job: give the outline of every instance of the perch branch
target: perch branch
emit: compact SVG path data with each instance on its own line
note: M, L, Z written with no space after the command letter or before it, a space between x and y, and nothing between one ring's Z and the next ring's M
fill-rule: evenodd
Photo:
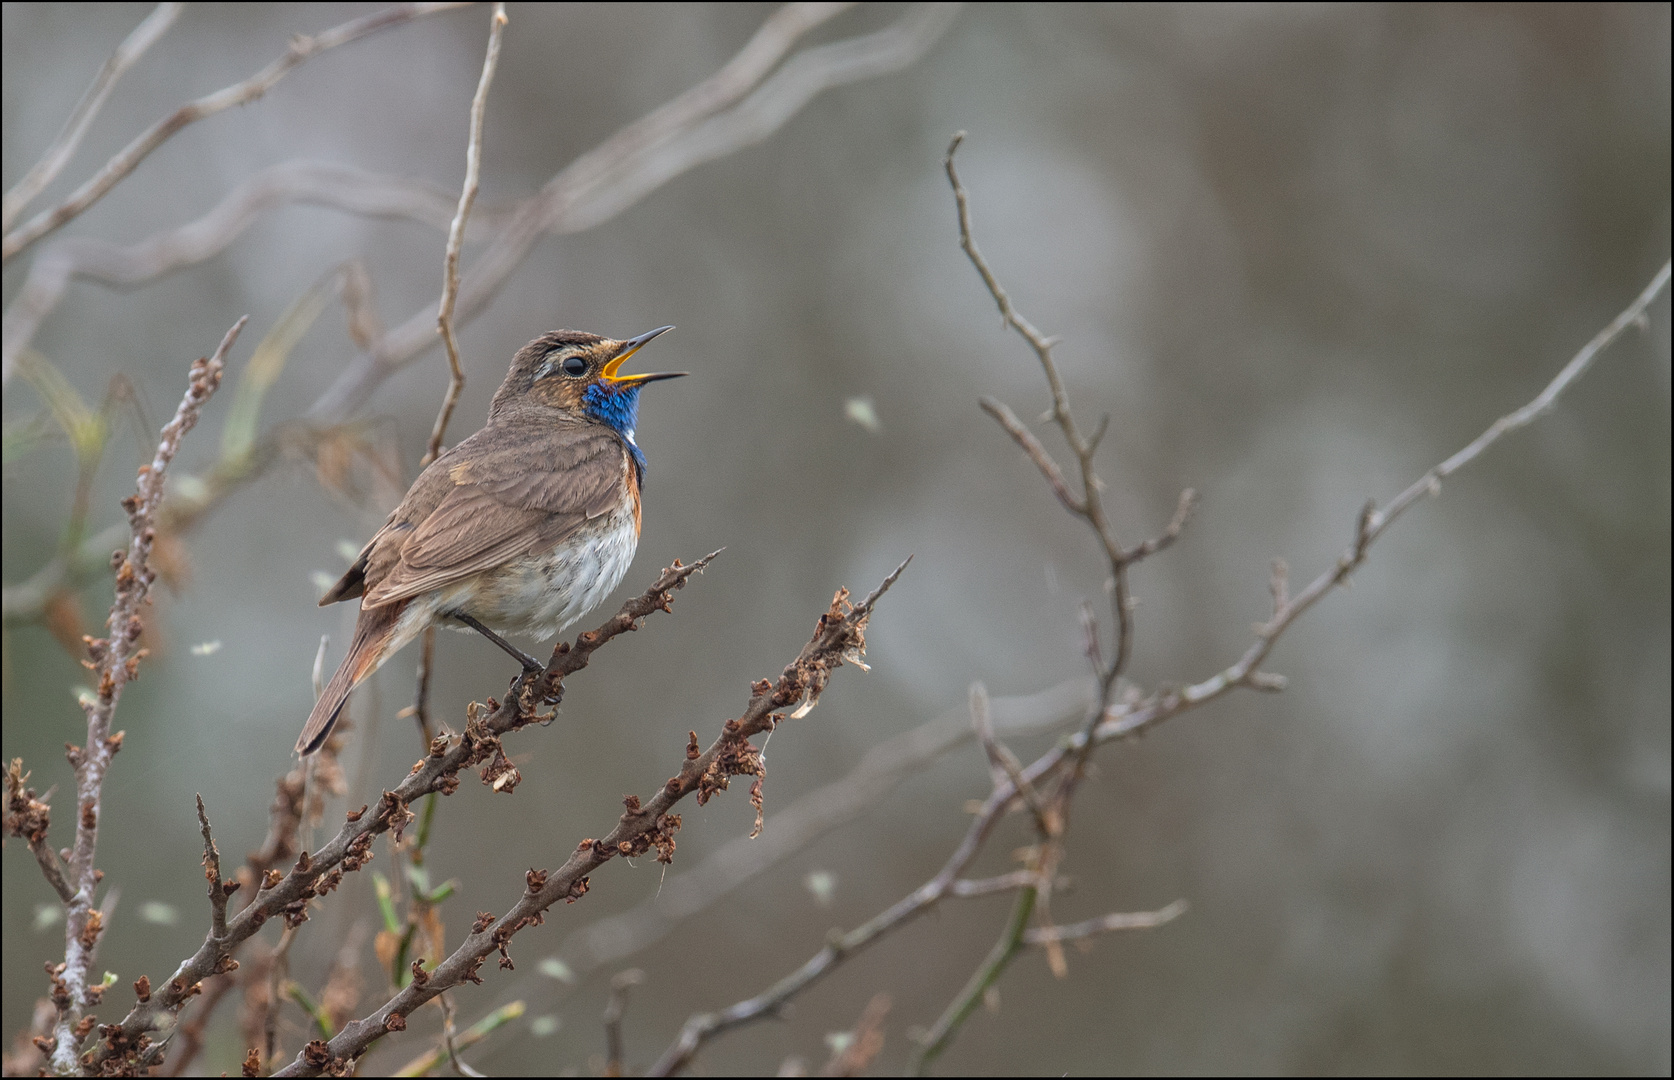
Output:
M253 898L229 921L224 938L208 937L195 953L182 962L160 991L139 1003L117 1024L101 1028L102 1040L92 1060L96 1067L119 1057L135 1068L156 1063L167 1043L144 1043L149 1032L173 1027L173 1018L202 988L202 980L237 965L231 954L271 919L280 916L291 929L307 919L310 900L336 889L346 872L356 871L372 859L372 840L386 832L401 833L414 817L407 805L430 792L451 793L459 788L459 773L468 766L487 763L483 776L499 790L507 790L515 773L500 747L499 736L546 719L532 707L561 689L564 678L588 665L592 654L610 640L635 629L653 612L671 610L672 595L715 557L716 552L688 566L678 564L664 571L648 591L630 599L598 629L580 635L573 646L561 641L544 671L519 676L503 704L491 701L487 716L474 715L465 735L433 740L427 756L375 805L350 812L336 836L315 852L300 851L288 873L267 869L252 888ZM305 810L302 804L306 784L300 767L280 783L270 841L280 838L273 850L251 855L252 867L261 859L287 857ZM433 987L436 993L453 984L449 982Z
M463 982L481 980L477 972L489 954L500 951L502 969L513 966L506 946L520 929L544 922L544 912L556 902L577 900L587 892L589 875L615 856L631 857L655 849L661 862L671 860L679 818L667 812L686 796L695 793L700 804L725 788L731 775L762 775L759 751L748 740L754 735L773 730L786 715L779 710L816 704L832 673L845 662L858 662L865 648L864 630L877 601L905 569L905 561L859 604L849 606L846 590L839 590L812 637L777 680L753 683L748 705L740 718L728 721L707 750L700 751L693 731L679 772L664 783L647 803L630 795L615 827L601 839L584 839L557 871L531 870L526 876L527 889L504 917L481 913L465 941L421 981L416 978L374 1013L347 1024L331 1040L312 1043L276 1076L309 1075L333 1069L359 1056L386 1032L405 1028L405 1018L437 994ZM575 654L597 647L599 631L581 635L573 649L561 643L546 671L519 676L506 700L486 721L476 716L453 751L438 738L432 758L420 763L402 786L403 790L432 774L433 761L453 758L462 746L486 752L490 744L483 736L537 722L541 717L525 711L532 703L551 696L553 672L587 663ZM641 616L666 605L670 576L696 567L671 569L647 595ZM485 783L497 767L514 774L495 741ZM380 812L393 802L403 808L408 800L386 793ZM439 791L446 787L438 770L429 783ZM759 808L759 784L751 790Z

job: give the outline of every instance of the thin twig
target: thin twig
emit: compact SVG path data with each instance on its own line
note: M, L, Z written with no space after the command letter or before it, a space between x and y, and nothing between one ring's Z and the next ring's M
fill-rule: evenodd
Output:
M435 627L427 627L421 638L421 645L416 673L416 682L414 704L411 709L423 743L427 747L434 735L429 708L430 688L434 667Z
M1024 933L1022 940L1025 945L1038 946L1079 939L1112 932L1155 928L1173 920L1185 912L1189 906L1185 900L1178 900L1154 912L1114 913L1070 925L1031 928Z
M147 652L137 644L143 628L142 615L155 574L148 563L155 537L153 522L162 498L167 470L185 434L195 425L205 404L219 386L227 354L248 319L247 315L232 326L213 355L192 363L189 386L173 418L163 428L152 462L140 469L137 493L123 500L132 536L127 549L114 555L116 597L107 620L109 639L85 638L88 654L99 676L96 692L83 703L87 724L87 744L68 753L77 775L77 826L66 875L75 892L66 915L66 950L63 970L55 976L55 984L62 984L66 1000L55 1026L52 1068L62 1074L77 1069L81 1037L75 1032L84 1010L93 1004L89 973L102 925L93 900L100 875L94 865L103 784L107 768L122 742L122 733L110 734L110 727L124 684L137 676L138 664Z
M224 937L226 932L226 913L228 896L239 887L236 882L224 882L222 878L219 853L214 842L202 797L200 793L196 797L197 812L204 844L203 862L212 912L211 935L217 938Z
M913 1075L924 1075L928 1066L945 1048L971 1011L977 1006L1019 949L1036 899L1035 889L1025 888L1019 894L1008 921L1007 929L993 947L982 965L972 974L964 989L924 1037L914 1059L912 1070Z
M197 121L237 105L256 100L278 83L289 71L317 54L381 30L406 23L427 14L467 5L463 3L403 3L340 25L313 37L294 36L285 54L250 78L181 106L140 135L106 163L97 173L57 206L41 212L28 222L6 233L0 244L0 261L7 261L91 207L176 132Z
M1071 492L1060 468L1038 440L1006 405L993 398L985 396L978 400L980 407L991 415L1013 438L1037 466L1065 508L1072 513L1083 516L1088 512L1085 503Z
M185 3L167 2L160 4L128 35L102 67L72 111L61 132L36 163L4 196L0 211L0 231L9 231L24 207L55 179L77 150L89 127L121 76L165 33L184 9Z
M949 895L962 898L984 896L1034 885L1038 880L1038 874L1030 870L1021 870L985 879L960 879L953 882L948 891Z
M457 1075L472 1077L481 1077L485 1075L464 1062L459 1056L459 1047L455 1029L455 1009L450 994L445 993L438 995L437 1000L444 1016L443 1041L447 1056L451 1066Z
M467 221L479 190L482 133L487 97L497 66L503 31L508 20L503 3L495 3L485 59L470 111L466 175L455 215L450 228L445 257L444 286L437 314L437 330L443 340L450 369L450 382L431 434L421 468L428 465L441 454L447 427L465 382L452 322L459 286L458 267Z
M603 1016L607 1048L604 1075L610 1077L625 1077L625 1051L622 1026L630 989L644 981L644 972L639 969L628 969L617 974L611 979L608 1000Z
M7 790L4 829L6 835L23 837L48 882L64 903L69 904L76 894L67 879L65 863L47 840L50 821L50 805L32 789L25 786L30 774L24 771L22 758L13 758L6 771Z
M1192 506L1191 492L1184 494L1168 531L1160 538L1124 551L1109 522L1101 497L1103 486L1094 465L1097 447L1108 427L1108 417L1101 420L1090 439L1083 436L1071 412L1068 394L1051 352L1057 340L1046 336L1019 312L977 246L973 233L968 195L959 178L954 159L965 133L955 134L943 162L954 197L961 246L1002 314L1002 326L1015 329L1034 351L1051 392L1051 416L1079 466L1080 494L1071 491L1056 463L1022 423L1002 403L986 398L981 403L1035 462L1067 510L1085 521L1102 549L1109 568L1109 585L1115 634L1114 652L1108 666L1103 662L1096 619L1084 618L1085 654L1093 664L1099 685L1099 701L1083 721L1081 746L1046 803L1031 803L1040 840L1029 856L1037 881L1019 891L1004 933L952 1003L948 1005L916 1055L914 1069L921 1072L947 1046L961 1025L1019 952L1030 917L1037 914L1044 929L1052 927L1050 910L1052 887L1063 852L1062 840L1073 796L1094 743L1091 735L1115 700L1118 684L1132 657L1133 623L1128 573L1132 565L1172 543L1183 528ZM1056 977L1068 975L1061 945L1048 941L1048 962ZM1020 792L1028 790L1021 771L1008 768L1009 787Z
M1050 811L1039 794L1021 775L1021 763L1012 751L997 739L989 714L989 699L985 685L978 680L969 687L969 704L972 726L989 762L995 789L1001 787L1003 781L1009 780L1016 791L1021 793L1024 801L1035 818L1037 825L1043 833L1048 832Z

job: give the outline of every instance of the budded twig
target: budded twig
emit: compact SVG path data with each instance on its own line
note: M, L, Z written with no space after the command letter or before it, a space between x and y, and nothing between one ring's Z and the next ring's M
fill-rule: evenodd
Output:
M173 418L164 427L151 463L140 468L137 492L123 500L132 536L126 550L113 555L116 597L107 620L110 636L104 639L85 638L90 667L98 674L97 689L83 704L87 722L86 746L70 748L68 755L76 771L77 828L65 875L74 892L66 913L66 951L62 970L54 976L55 996L63 996L53 1037L52 1068L61 1073L76 1070L84 1031L77 1032L83 1011L97 998L88 976L103 922L94 902L99 876L95 860L104 779L110 762L122 743L122 733L111 734L110 728L124 685L137 676L138 666L147 651L138 644L144 625L142 616L156 574L148 562L156 536L153 522L162 500L166 475L186 433L195 425L205 404L220 384L226 356L248 319L247 315L230 328L213 355L193 362L187 390Z

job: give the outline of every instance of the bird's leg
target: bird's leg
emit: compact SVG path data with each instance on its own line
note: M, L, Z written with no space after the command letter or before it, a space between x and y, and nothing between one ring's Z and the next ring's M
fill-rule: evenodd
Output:
M544 670L544 665L534 658L523 652L477 620L461 611L451 611L448 615L475 630L519 662L526 673L533 674Z

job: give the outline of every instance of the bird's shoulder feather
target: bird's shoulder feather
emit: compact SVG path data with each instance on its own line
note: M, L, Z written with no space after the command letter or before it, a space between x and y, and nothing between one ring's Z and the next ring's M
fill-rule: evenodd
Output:
M364 553L364 606L381 606L457 582L518 557L550 550L587 521L621 506L630 461L617 435L598 425L575 422L511 422L486 427L431 464Z

